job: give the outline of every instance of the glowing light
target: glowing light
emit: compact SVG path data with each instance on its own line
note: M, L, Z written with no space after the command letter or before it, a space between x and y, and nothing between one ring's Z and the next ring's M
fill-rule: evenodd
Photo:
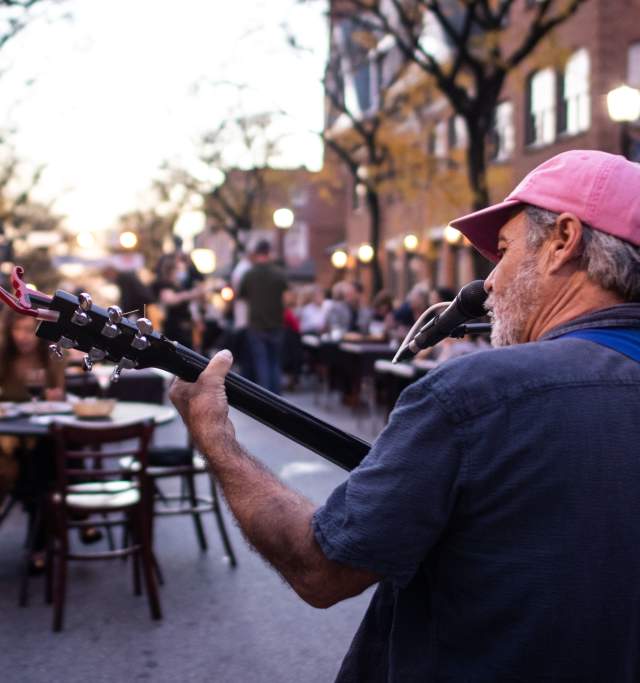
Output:
M412 234L408 234L404 237L403 242L404 248L408 251L415 251L418 246L419 241L416 235Z
M95 245L95 236L90 232L80 232L76 237L76 241L79 247L85 249L89 249Z
M216 268L216 256L213 250L205 248L197 248L191 251L191 258L197 270L201 273L207 275L213 273Z
M338 269L342 269L347 265L348 257L347 253L343 250L337 250L332 253L331 258L331 262L334 267Z
M374 251L373 247L369 244L362 244L358 249L358 257L361 262L366 263L370 263L374 256Z
M181 213L174 225L173 232L184 239L187 240L199 233L204 229L206 222L206 215L201 211L186 211Z
M234 298L234 292L233 290L230 286L226 286L221 289L220 294L221 298L226 302L231 302Z
M273 214L273 221L276 226L281 229L288 229L293 225L295 218L294 214L292 210L288 208L280 208L275 210Z
M610 91L607 95L607 106L610 118L614 121L619 122L629 122L637 120L640 116L640 90L631 87L627 85L622 85Z
M457 244L460 240L462 236L462 233L451 225L447 225L444 230L444 239L450 244Z
M122 247L126 249L132 249L136 247L138 243L138 237L132 231L126 231L121 234L119 240Z

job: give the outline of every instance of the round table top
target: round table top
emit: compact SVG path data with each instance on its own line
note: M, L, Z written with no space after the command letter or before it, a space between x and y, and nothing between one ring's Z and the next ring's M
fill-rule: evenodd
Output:
M98 427L122 425L146 419L152 419L157 425L169 422L177 417L177 411L171 406L138 402L118 401L109 418L105 420L85 419L80 419L71 413L36 415L30 416L20 415L16 417L0 419L0 434L18 436L43 436L48 433L49 425L54 421L69 423L85 427Z

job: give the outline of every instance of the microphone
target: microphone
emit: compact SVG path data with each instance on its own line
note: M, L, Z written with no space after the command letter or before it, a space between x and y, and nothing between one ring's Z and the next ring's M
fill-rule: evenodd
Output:
M484 307L484 303L488 295L484 288L484 280L475 280L464 286L449 305L441 314L437 314L426 323L409 342L405 340L393 359L394 363L410 357L421 350L434 345L450 335L457 327L469 320L483 316L487 313Z

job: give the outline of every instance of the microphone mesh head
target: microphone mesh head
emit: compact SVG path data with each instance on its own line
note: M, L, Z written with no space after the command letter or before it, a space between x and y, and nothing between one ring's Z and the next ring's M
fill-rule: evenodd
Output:
M488 295L484 288L484 280L476 280L469 283L462 288L458 294L459 306L461 312L470 319L481 317L487 314L484 304Z

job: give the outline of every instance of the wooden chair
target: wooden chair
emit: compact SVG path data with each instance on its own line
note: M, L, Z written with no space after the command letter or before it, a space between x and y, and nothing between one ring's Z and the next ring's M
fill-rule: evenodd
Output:
M140 564L143 572L152 619L161 619L161 610L154 572L154 559L151 546L152 532L152 495L147 474L148 449L154 426L151 419L122 426L80 426L76 424L52 423L50 430L56 448L56 483L48 502L48 518L50 523L47 548L46 599L53 604L53 631L61 631L63 623L68 561L96 560L132 557L134 590L136 595L141 595ZM71 529L94 524L86 518L94 513L107 517L99 525L124 526L129 540L123 548L89 552L77 552L71 546L69 538ZM120 464L120 459L128 455L134 457L137 466L124 470Z

